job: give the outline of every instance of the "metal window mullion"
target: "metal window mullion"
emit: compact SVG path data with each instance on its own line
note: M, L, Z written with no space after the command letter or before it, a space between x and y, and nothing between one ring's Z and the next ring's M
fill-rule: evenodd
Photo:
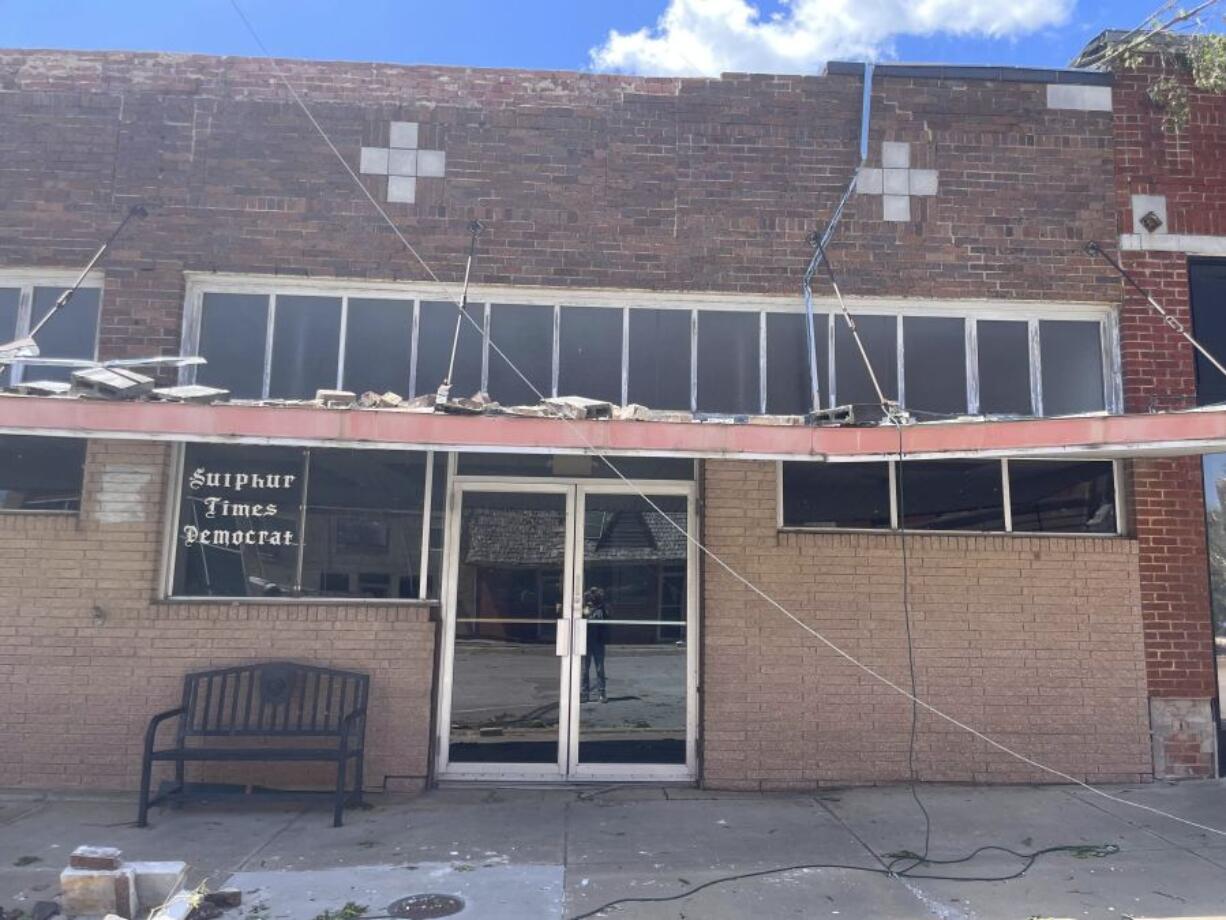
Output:
M482 348L480 392L488 394L489 362L490 350L489 346L491 327L491 305L486 302L483 306L482 323Z
M556 399L559 395L560 359L560 315L561 305L553 305L553 322L551 364L551 395Z
M298 551L296 555L296 566L294 590L299 597L302 593L302 579L304 567L306 539L306 523L309 498L309 486L311 459L311 450L307 447L304 452L302 494L300 506L299 523Z
M978 353L977 320L971 317L965 317L964 323L966 366L967 412L971 415L978 415L980 411L980 387Z
M18 307L15 330L17 338L22 338L28 335L32 320L32 305L34 284L33 283L20 286L18 297ZM14 384L22 382L24 378L25 362L16 362L10 365L10 382Z
M835 312L827 313L827 368L828 378L829 408L833 408L836 404L836 383L835 341L836 335Z
M764 310L759 315L759 380L760 388L759 409L761 414L767 414L767 375L768 371L767 362L767 314Z
M1042 417L1044 413L1041 377L1041 358L1040 321L1036 318L1030 318L1028 322L1028 331L1030 366L1030 387L1033 416Z
M1006 458L1000 461L1001 465L1002 485L1002 496L1005 527L1005 531L1009 533L1013 532L1013 526L1011 506L1011 494L1009 470L1009 460Z
M896 318L896 355L897 369L896 386L897 400L900 406L906 406L905 389L905 368L904 345L903 316L900 312Z
M890 496L890 529L899 531L902 527L898 497L898 477L902 474L898 467L898 461L890 460L888 464L888 477Z
M429 569L429 563L432 505L434 459L435 451L427 451L424 481L424 495L422 509L422 529L420 545L418 599L427 600L427 584Z
M409 349L410 347L409 390L410 396L416 396L417 374L417 368L419 349L420 307L420 298L414 298L413 305Z
M348 310L349 296L344 294L341 299L340 327L338 338L338 348L336 382L336 388L341 391L344 387L345 355L347 336Z
M1109 413L1115 414L1122 411L1122 369L1119 362L1120 355L1118 335L1118 316L1113 312L1102 321L1101 340L1103 355L1104 405Z
M629 371L629 336L630 318L629 307L622 306L621 365L621 403L625 406L629 401L628 395Z
M1127 512L1127 506L1122 493L1122 487L1124 482L1123 473L1123 460L1115 459L1110 461L1112 465L1112 480L1115 517L1115 535L1122 535L1126 533L1128 523L1125 519Z
M695 308L691 310L690 349L690 400L692 412L698 412L698 312Z
M268 399L270 391L271 371L276 314L278 297L277 293L271 293L268 299L268 310L266 326L266 336L264 362L261 390L262 399Z

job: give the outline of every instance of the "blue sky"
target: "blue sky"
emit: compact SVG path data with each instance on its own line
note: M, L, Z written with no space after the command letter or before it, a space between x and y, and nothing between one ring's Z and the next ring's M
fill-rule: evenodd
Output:
M406 0L240 0L272 51L289 57L574 70L591 69L590 50L604 43L611 29L626 33L654 25L669 0L518 0L449 0L443 3ZM253 54L257 53L227 0L0 0L0 46L184 51L217 54ZM1155 0L1077 0L1066 22L1009 38L995 39L947 34L890 36L883 44L886 55L903 60L1064 67L1089 38L1105 28L1128 28L1138 23L1157 5ZM766 16L788 8L778 0L761 0L753 4ZM990 0L997 7L1024 5L1032 0ZM988 0L964 0L968 8ZM871 8L877 0L860 0Z

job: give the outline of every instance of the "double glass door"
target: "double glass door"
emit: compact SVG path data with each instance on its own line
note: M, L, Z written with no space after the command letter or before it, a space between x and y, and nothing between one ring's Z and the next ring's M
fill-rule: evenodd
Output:
M440 701L439 776L538 780L687 779L693 776L696 654L692 623L693 559L685 532L693 530L692 483L653 483L645 488L647 499L623 485L549 482L459 482L453 484L446 555L445 644Z

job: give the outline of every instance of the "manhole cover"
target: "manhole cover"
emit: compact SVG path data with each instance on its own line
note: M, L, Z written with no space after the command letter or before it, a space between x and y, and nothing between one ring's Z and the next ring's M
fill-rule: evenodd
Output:
M408 896L397 900L388 906L387 911L389 916L403 920L432 920L457 914L465 907L464 903L460 898L450 895L431 893L423 893Z

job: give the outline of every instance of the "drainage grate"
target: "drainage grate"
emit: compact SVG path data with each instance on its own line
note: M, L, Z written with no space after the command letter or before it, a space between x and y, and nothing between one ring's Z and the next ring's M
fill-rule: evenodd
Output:
M450 895L431 893L421 893L412 895L396 900L387 907L387 915L402 920L433 920L455 915L464 909L465 904L460 898Z

